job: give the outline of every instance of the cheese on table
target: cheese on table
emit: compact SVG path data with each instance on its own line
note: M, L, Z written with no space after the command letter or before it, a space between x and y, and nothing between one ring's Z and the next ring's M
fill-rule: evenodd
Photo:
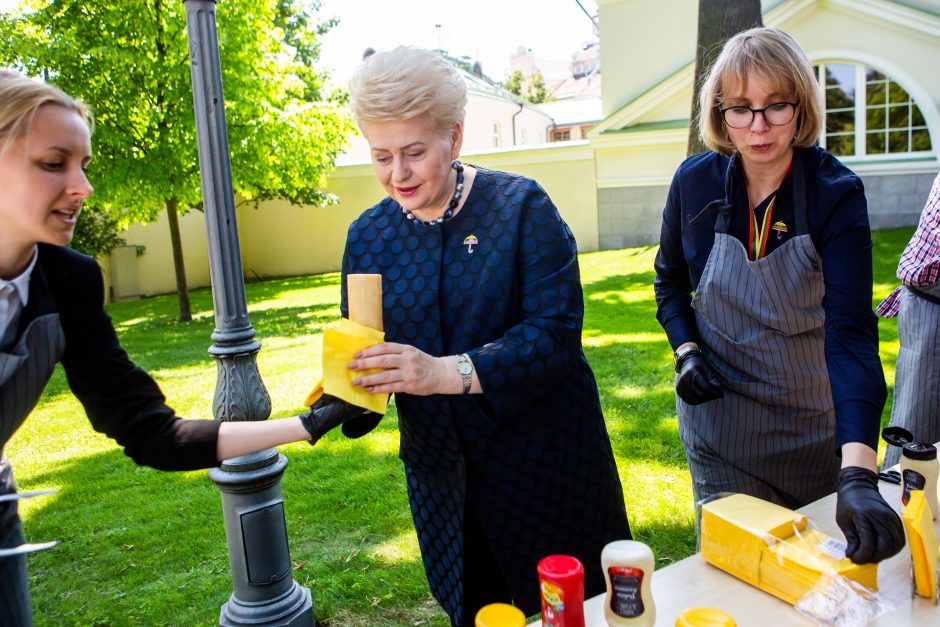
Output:
M912 557L914 582L916 591L919 596L933 599L937 599L937 579L938 563L940 559L938 555L938 541L932 521L932 513L929 507L923 490L912 490L906 507L903 513L903 520Z
M703 504L701 515L701 555L706 561L736 577L791 604L795 604L803 595L812 590L824 573L834 572L873 590L877 588L877 564L857 565L845 558L836 559L819 548L832 541L830 537L820 531L807 528L808 518L781 506L745 494L734 494Z

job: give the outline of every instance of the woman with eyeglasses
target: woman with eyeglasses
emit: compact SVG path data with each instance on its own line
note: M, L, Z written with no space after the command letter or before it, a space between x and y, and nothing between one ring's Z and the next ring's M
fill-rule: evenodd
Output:
M655 262L658 317L674 350L679 429L692 475L696 502L724 492L745 493L795 509L838 490L837 521L847 539L846 555L857 563L877 562L897 553L904 544L901 521L877 491L876 449L886 389L878 352L877 320L872 310L872 247L865 195L860 178L815 144L825 115L816 78L808 58L791 36L774 28L756 28L731 37L711 69L701 91L699 127L709 151L686 159L673 178L664 210L660 249Z

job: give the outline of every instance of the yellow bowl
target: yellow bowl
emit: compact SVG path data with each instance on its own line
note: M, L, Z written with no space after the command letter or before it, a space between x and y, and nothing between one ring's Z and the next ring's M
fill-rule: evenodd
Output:
M703 607L686 609L678 615L675 625L677 627L735 627L736 623L730 615L718 609Z
M475 627L525 627L526 623L526 618L522 611L511 605L500 603L493 603L485 606L478 611L475 618Z

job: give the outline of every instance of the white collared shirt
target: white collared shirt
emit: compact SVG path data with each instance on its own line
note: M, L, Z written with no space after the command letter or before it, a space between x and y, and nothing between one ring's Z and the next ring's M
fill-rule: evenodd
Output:
M37 248L34 249L31 262L24 272L10 280L0 279L0 344L6 336L9 328L18 323L20 313L28 302L30 278L38 257Z

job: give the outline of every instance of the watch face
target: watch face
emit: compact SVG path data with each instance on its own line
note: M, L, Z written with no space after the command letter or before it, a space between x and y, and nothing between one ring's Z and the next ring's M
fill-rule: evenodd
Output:
M469 375L472 371L472 364L467 361L460 361L457 365L458 372L463 375Z

